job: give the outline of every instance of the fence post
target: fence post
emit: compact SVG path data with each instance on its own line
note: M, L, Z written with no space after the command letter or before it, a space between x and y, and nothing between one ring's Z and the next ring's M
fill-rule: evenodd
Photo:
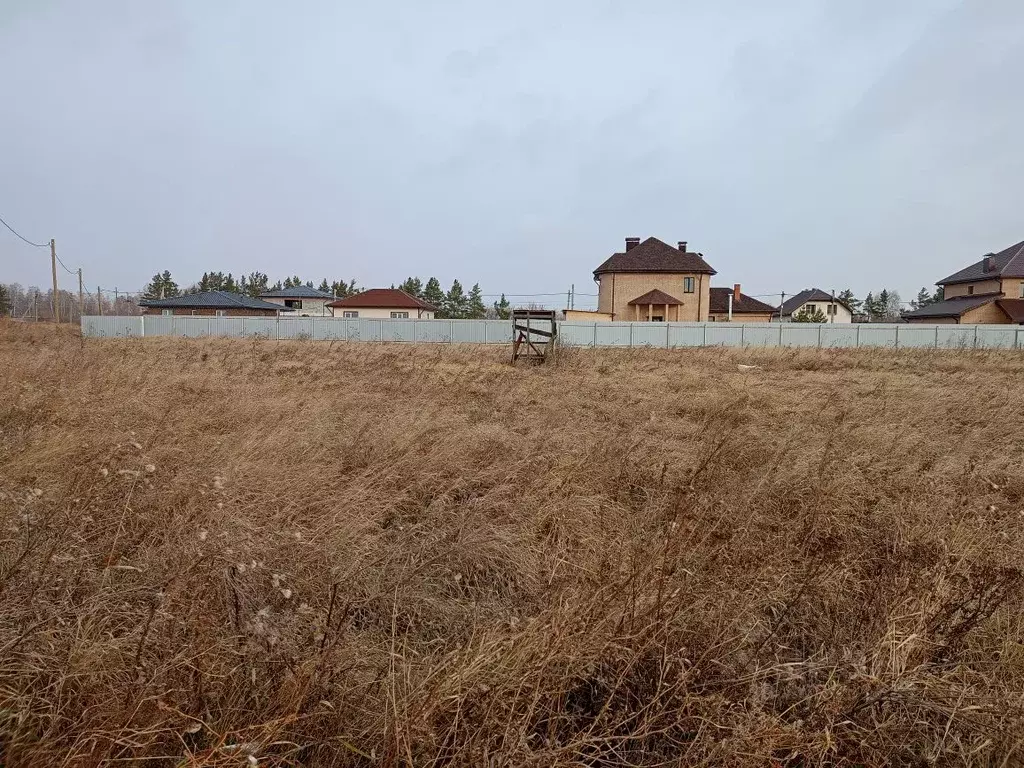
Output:
M596 348L597 344L597 322L594 322L593 327L593 347Z
M454 343L454 325L455 319L450 319L449 343Z
M860 323L856 324L856 329L855 348L860 348Z
M820 350L822 346L822 325L818 323L818 332L817 346Z
M937 324L935 327L935 350L939 349L939 327Z
M1020 330L1020 326L1018 325L1015 330L1015 335L1014 348L1019 350L1020 346L1019 342Z
M740 343L741 348L745 346L745 331L744 324L740 322L741 334L741 345Z
M705 347L707 346L707 323L704 323L702 327L703 331L703 341L702 346Z
M974 337L973 348L977 350L978 336L978 327L976 324L974 327Z
M633 349L634 337L633 331L634 327L632 321L629 324L629 347Z
M666 322L666 343L665 348L668 349L670 348L670 326L668 322Z
M894 348L898 350L899 348L899 325L896 325L895 330L895 344Z
M279 341L281 340L280 329L280 316L278 315L275 321L275 324L277 340Z
M783 347L784 343L783 333L784 325L781 320L781 313L780 318L779 325L780 329L779 338L779 345L780 349Z

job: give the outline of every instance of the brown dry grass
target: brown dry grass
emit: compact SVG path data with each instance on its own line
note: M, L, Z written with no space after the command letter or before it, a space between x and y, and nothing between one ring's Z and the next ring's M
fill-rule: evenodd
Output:
M236 766L266 766L593 765L1016 765L1024 753L1024 616L1022 606L1024 360L1013 354L858 351L596 351L567 353L555 367L512 369L504 349L211 340L96 340L0 324L0 736L5 766ZM740 373L738 361L763 367Z

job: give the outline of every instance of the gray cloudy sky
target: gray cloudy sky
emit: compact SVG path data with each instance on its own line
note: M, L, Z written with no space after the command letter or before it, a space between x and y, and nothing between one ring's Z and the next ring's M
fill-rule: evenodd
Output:
M135 289L165 267L184 285L210 269L355 279L364 286L388 285L412 274L481 283L486 293L594 292L591 271L629 236L687 239L718 271L717 286L741 282L749 294L851 286L858 294L887 285L909 295L987 252L1024 239L1024 4L1019 0L517 0L379 0L375 2L228 0L0 0L0 215L32 239L55 237L64 262L84 268L87 284ZM47 285L49 259L0 230L0 281Z

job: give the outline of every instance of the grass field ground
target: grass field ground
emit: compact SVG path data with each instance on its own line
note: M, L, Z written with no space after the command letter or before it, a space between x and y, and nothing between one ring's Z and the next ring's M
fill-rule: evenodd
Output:
M4 766L857 765L1019 765L1024 759L1024 464L1024 358L1011 353L781 350L569 351L553 366L512 369L505 349L214 340L82 340L72 333L0 323L0 741Z

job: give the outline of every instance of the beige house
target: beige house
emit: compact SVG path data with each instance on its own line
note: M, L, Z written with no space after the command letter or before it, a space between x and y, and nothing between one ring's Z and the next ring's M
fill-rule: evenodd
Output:
M301 285L281 290L271 291L259 295L260 299L279 306L283 309L293 310L290 316L332 316L331 310L327 306L336 298L332 295L307 286Z
M598 313L609 315L615 321L690 322L708 321L710 300L710 279L716 272L699 253L689 252L685 241L680 241L677 249L651 236L642 242L637 238L626 238L624 252L615 253L594 271L595 281L599 283Z
M816 288L812 288L802 291L786 301L782 306L779 311L781 322L791 322L793 317L805 309L809 312L819 311L826 318L825 323L853 323L853 314L851 308L843 302L837 299L831 294Z
M354 295L333 301L327 305L333 310L335 317L368 319L434 319L437 308L399 289L370 289Z
M710 288L709 321L716 322L765 323L771 322L775 307L741 293L741 285L737 284L732 289L726 288ZM730 298L732 299L730 308Z
M989 254L966 268L937 282L943 289L943 300L920 308L903 316L907 322L938 324L1024 324L1024 242L1020 242L997 254Z

